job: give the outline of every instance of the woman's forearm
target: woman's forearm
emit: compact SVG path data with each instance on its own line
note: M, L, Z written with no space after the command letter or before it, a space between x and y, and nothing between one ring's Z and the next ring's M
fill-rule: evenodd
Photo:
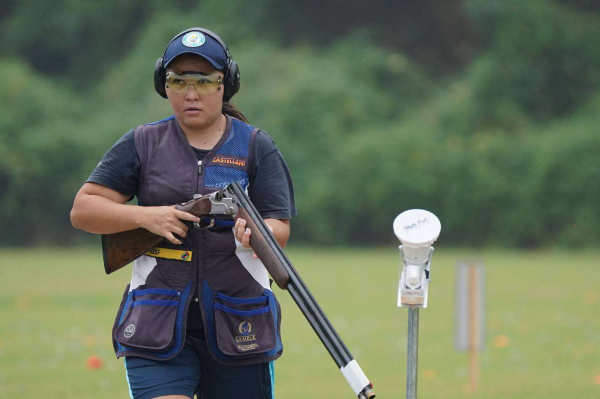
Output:
M290 229L289 220L285 220L273 219L268 218L263 221L273 229L272 233L275 238L281 247L284 248L286 245L290 235Z
M89 232L99 234L108 234L131 230L141 227L146 229L153 233L164 237L174 244L181 244L180 238L186 237L188 228L183 221L200 222L199 218L188 213L178 210L173 206L162 206L144 207L125 204L128 196L106 187L91 183L86 183L76 196L71 214L71 220L74 227Z
M83 193L79 193L76 198L71 213L71 221L74 227L91 233L102 234L110 234L134 229L142 226L144 209L143 207L116 202L111 199L98 195Z

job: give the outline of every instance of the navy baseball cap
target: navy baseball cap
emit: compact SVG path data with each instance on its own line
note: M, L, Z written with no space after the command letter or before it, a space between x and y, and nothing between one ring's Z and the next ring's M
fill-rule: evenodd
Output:
M218 41L211 36L198 30L190 30L181 34L173 39L165 51L163 59L163 67L166 68L170 62L178 56L184 54L197 54L209 61L212 66L219 70L226 70L228 58L225 50Z

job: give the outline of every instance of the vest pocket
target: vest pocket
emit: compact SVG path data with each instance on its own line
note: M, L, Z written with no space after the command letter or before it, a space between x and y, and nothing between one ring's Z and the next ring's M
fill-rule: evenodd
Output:
M281 353L282 346L279 334L280 318L278 305L272 292L266 289L260 297L247 298L231 297L218 292L214 291L204 281L202 293L202 306L204 314L207 340L211 351L216 358L232 364L250 364L278 357Z
M178 291L166 289L148 289L144 290L132 290L131 295L131 303L124 317L113 333L115 340L127 347L146 350L161 351L169 348L173 344L176 318L181 295Z
M217 345L221 352L230 356L241 356L264 353L273 349L276 343L275 323L268 302L268 296L253 298L236 298L228 297L219 293L215 293L214 313L215 319L215 327Z

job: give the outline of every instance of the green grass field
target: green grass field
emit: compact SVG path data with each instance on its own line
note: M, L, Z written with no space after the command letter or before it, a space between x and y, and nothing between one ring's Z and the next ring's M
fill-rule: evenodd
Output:
M454 250L438 247L433 262L428 308L421 311L419 358L419 398L463 398L468 379L468 357L454 350L454 271L457 260L481 259L486 267L487 317L487 349L481 354L481 382L479 391L470 398L600 398L600 252ZM104 275L100 250L27 249L23 250L0 250L0 398L127 398L128 392L122 360L114 358L110 337L110 331L121 295L130 273L126 268L110 276ZM325 249L291 248L288 252L290 258L352 353L374 385L379 398L404 398L405 392L407 309L396 307L398 276L398 253L395 248L331 250ZM287 293L276 288L275 292L282 304L284 355L276 364L276 397L280 399L297 398L353 398L353 393L320 342ZM98 369L89 369L85 363L90 356L99 356L104 364Z

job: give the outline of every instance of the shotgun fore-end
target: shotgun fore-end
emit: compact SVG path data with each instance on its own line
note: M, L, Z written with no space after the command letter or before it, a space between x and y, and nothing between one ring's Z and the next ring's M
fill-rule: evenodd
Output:
M266 238L261 230L268 230L262 219L258 222L264 224L263 229L260 229L257 223L244 208L240 205L236 219L240 218L245 220L248 228L250 228L251 233L250 240L250 245L261 261L275 282L280 288L285 290L289 282L289 275L271 247L267 241ZM270 231L265 231L266 234L271 234Z

